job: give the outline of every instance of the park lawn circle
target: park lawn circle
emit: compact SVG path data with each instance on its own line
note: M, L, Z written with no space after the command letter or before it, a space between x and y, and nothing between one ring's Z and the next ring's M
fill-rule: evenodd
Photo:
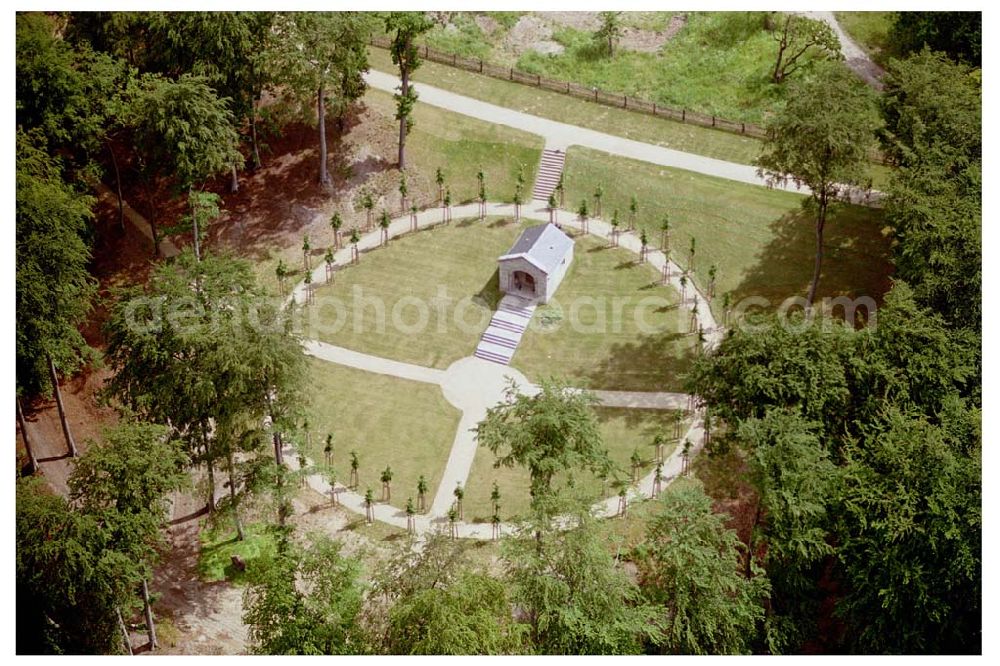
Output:
M327 433L333 435L332 466L336 473L338 485L347 485L350 479L350 451L356 451L359 459L359 483L356 491L363 494L370 487L376 500L382 500L380 474L388 465L393 471L391 505L404 508L408 497L416 499L418 478L424 474L428 484L428 507L442 476L453 442L461 413L448 403L437 386L358 370L310 358L309 368L312 396L308 408L311 442L305 453L315 465L325 465L324 447Z
M669 438L662 451L665 459L676 449L677 442L671 438L673 431L673 413L669 410L615 408L598 406L595 411L603 441L613 462L618 466L625 481L631 482L631 456L637 449L642 459L640 478L654 470L655 451L652 442L658 433ZM525 517L530 506L529 475L526 469L520 466L495 468L496 456L487 448L479 446L464 491L463 505L466 522L488 522L492 516L491 493L495 482L501 495L501 519L506 522ZM605 482L585 470L574 473L574 481L578 487L591 491L601 499L618 493L610 480ZM566 476L560 473L555 481L558 486L566 482ZM684 421L680 432L686 432L689 424Z
M502 294L498 287L497 258L509 249L523 228L541 223L493 217L454 221L392 239L388 246L363 254L359 262L336 271L331 283L317 287L306 336L372 355L443 370L456 361L472 354ZM659 273L625 249L609 247L608 241L570 231L576 242L574 259L551 304L539 308L512 362L533 381L555 375L577 386L598 389L650 391L679 390L681 376L694 353L694 337L688 333L688 317L677 308L678 296L672 289L659 285Z

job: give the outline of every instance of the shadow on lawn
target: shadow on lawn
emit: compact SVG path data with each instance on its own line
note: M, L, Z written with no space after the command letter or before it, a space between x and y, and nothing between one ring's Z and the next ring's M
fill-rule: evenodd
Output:
M824 255L817 297L847 296L852 297L871 296L879 305L890 284L892 266L889 260L889 240L881 234L882 213L876 210L850 205L837 205L831 209L824 232ZM762 297L769 300L771 309L777 308L786 298L806 295L812 276L815 253L815 217L813 211L804 205L802 209L784 215L770 223L771 239L759 252L755 265L744 272L740 284L731 291L734 304L745 298Z
M695 357L694 336L673 332L659 332L652 334L638 336L634 342L619 343L612 346L608 355L590 368L585 374L589 385L597 389L643 391L683 391L683 377L690 368ZM678 343L684 344L684 349L680 356L666 354Z

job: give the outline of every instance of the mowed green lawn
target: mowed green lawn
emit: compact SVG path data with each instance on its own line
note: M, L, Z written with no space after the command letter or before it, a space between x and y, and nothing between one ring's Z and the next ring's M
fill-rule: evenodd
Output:
M573 261L552 302L538 309L511 363L533 380L554 376L567 380L574 385L588 388L650 391L677 390L694 352L695 336L688 335L689 313L678 309L679 295L669 288L660 285L660 273L647 264L639 264L637 255L623 249L610 247L606 240L580 235L576 239Z
M812 276L815 246L814 215L803 209L804 196L626 159L573 146L568 150L565 170L566 206L575 210L582 198L587 198L593 211L593 194L599 183L604 187L603 208L607 219L616 207L625 220L631 195L636 195L639 206L638 222L647 228L651 246L660 247L660 222L668 214L671 222L671 256L682 266L687 266L691 237L696 238L695 273L699 287L706 288L710 266L718 266L716 297L713 307L718 313L722 293L730 292L734 304L745 297L765 297L775 309L789 296L805 296ZM886 291L891 270L888 239L883 235L883 217L881 211L863 207L837 204L829 215L825 231L824 258L818 297L845 295L851 297L870 296L879 302Z
M604 443L612 460L619 466L626 481L631 479L631 456L637 448L642 459L641 477L653 470L655 451L652 442L657 433L663 433L669 437L672 433L671 412L660 410L634 410L617 408L597 407L596 411ZM491 495L494 481L498 484L501 495L501 518L506 522L525 515L530 505L528 472L522 467L494 468L495 456L487 448L479 447L465 488L464 511L466 521L490 521L492 516ZM595 495L609 496L618 492L610 483L605 483L587 471L575 474L575 483L581 488L592 490ZM664 445L664 457L670 456L677 443ZM561 485L566 479L560 474L556 482Z
M388 246L363 254L359 263L337 272L333 284L318 287L313 312L317 325L314 335L327 342L375 355L425 366L445 369L454 361L472 354L501 296L498 289L497 257L509 249L523 227L511 219L493 217L486 220L470 219L409 233L391 241ZM343 310L337 310L336 303L343 303Z
M415 497L418 477L425 474L429 487L428 502L435 493L449 455L461 413L448 403L437 386L365 372L310 358L309 378L312 395L308 409L312 443L308 455L316 464L324 464L325 435L332 432L334 449L332 463L341 484L349 482L351 450L359 455L359 493L370 487L377 498L381 497L380 474L388 464L393 470L392 505L404 508L407 497Z
M493 124L417 102L413 112L413 127L406 141L406 156L411 196L421 192L426 193L415 202L421 207L437 203L438 187L435 181L436 169L441 167L454 204L478 199L477 171L482 170L488 197L492 200L511 200L514 194L518 169L523 168L525 200L529 196L544 143L540 136ZM391 94L370 88L364 97L366 105L391 118L395 113L395 102ZM398 193L393 189L388 198L398 204ZM393 180L393 188L399 185Z

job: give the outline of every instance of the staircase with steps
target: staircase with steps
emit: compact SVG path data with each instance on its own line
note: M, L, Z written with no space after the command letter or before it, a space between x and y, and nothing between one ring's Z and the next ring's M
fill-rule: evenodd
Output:
M508 293L501 300L488 326L484 332L474 354L478 358L503 365L509 365L536 307L536 302Z
M543 152L532 196L534 200L546 202L554 191L564 168L565 152L546 148Z

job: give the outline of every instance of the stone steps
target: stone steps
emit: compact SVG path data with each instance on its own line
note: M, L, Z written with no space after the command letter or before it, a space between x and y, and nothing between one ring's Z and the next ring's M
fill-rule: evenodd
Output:
M536 303L508 293L502 298L479 342L474 355L478 358L503 365L509 365L536 307Z
M533 200L548 201L549 197L555 190L564 167L565 159L565 153L558 150L544 149L532 195Z

